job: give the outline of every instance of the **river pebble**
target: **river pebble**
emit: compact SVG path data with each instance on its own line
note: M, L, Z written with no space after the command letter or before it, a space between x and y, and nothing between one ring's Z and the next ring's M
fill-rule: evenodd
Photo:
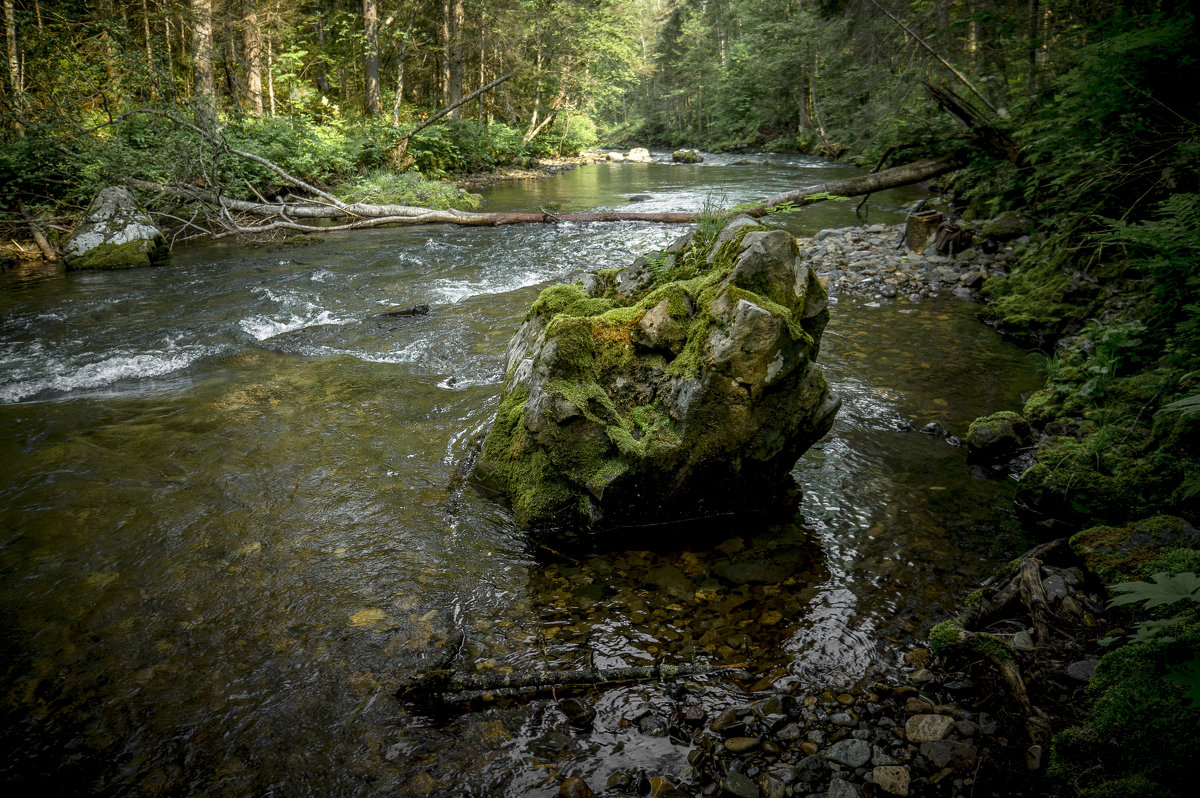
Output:
M920 253L908 251L905 246L905 224L864 226L823 230L809 239L800 241L800 255L807 258L830 295L849 294L884 300L914 301L941 295L951 295L972 298L989 276L1006 273L1016 254L1029 242L1026 237L1001 246L989 255L974 247L952 255L938 255L931 247Z

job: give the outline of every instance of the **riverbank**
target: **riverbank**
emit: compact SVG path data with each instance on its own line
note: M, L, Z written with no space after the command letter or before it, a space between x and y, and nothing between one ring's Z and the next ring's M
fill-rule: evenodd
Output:
M1029 236L1023 236L998 246L990 254L973 247L939 256L930 246L923 252L909 252L905 246L905 225L874 225L823 230L809 239L800 241L800 255L808 259L827 290L832 294L845 293L879 300L898 299L915 302L932 297L950 295L968 299L977 298L979 289L989 277L1007 274L1011 265L1029 243Z

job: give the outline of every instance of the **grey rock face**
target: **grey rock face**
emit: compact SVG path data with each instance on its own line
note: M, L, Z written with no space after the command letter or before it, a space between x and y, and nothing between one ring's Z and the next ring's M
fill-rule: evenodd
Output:
M167 246L162 234L129 191L121 187L111 186L101 190L93 200L84 219L76 228L64 247L63 256L68 267L74 269L98 268L102 269L150 266L165 260L168 254Z

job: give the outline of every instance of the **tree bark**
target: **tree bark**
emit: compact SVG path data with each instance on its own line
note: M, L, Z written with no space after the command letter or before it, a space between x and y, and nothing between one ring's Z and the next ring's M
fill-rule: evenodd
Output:
M745 665L718 666L691 664L671 665L653 664L655 665L614 668L597 668L505 674L462 674L448 670L429 670L410 681L398 691L402 697L414 693L425 694L506 689L524 689L634 681L653 681L674 679L687 676L734 672L744 670Z
M197 120L206 124L210 124L215 113L216 102L212 18L212 0L190 0L193 24L194 72L194 88L193 99L196 106Z
M450 119L461 119L461 104L463 85L465 50L463 30L464 26L464 17L463 0L450 0L449 29L450 44L449 53L449 81L447 99L447 106L453 109L449 114Z
M22 104L22 85L16 41L15 10L13 0L4 0L5 32L8 75L13 104L16 108L20 109ZM22 129L18 122L17 128L20 133Z
M381 107L378 32L378 9L376 0L363 0L365 47L364 71L365 75L365 112L368 117L378 116Z
M451 0L443 0L442 7L442 15L440 32L441 56L440 70L442 101L443 106L448 106L450 102L450 54L452 44L450 19L451 15Z
M147 68L153 71L153 51L152 47L150 17L147 0L141 0L142 15L143 21L143 31L145 44L147 63Z
M247 88L252 112L257 116L262 116L264 109L262 77L262 41L257 12L249 0L244 9L243 50L247 79Z

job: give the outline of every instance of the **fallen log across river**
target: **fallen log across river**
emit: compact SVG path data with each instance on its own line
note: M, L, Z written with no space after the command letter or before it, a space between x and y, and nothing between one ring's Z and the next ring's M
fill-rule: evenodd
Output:
M399 205L376 205L364 203L346 203L276 168L277 174L316 198L274 202L241 200L193 186L165 185L137 180L126 181L132 187L161 193L186 201L219 206L221 213L210 216L210 221L219 221L212 232L216 238L232 235L263 235L279 230L306 232L329 232L389 225L409 225L437 223L472 226L567 222L582 223L637 221L665 223L689 223L698 221L704 214L699 212L638 212L610 211L554 214L547 212L478 212ZM797 208L834 197L862 195L925 181L960 168L962 161L952 155L919 161L856 177L822 183L772 196L751 207L725 211L727 215L743 214L758 218L781 208ZM325 220L336 224L313 224L307 220Z

